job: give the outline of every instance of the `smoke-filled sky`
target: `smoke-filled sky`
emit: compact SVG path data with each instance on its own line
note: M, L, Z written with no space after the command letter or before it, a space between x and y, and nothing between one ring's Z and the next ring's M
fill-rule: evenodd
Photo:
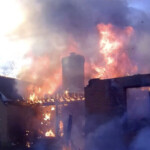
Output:
M149 10L150 4L149 0L77 0L20 0L6 0L0 2L0 18L1 22L0 26L0 39L1 43L0 46L1 53L0 58L0 74L2 75L14 77L25 78L33 71L33 77L37 79L37 73L47 77L51 74L58 74L57 66L60 66L61 58L69 53L72 49L76 49L76 51L85 56L86 61L92 63L99 63L101 56L97 58L99 35L96 26L101 23L114 25L117 28L123 29L128 26L134 27L134 36L128 47L127 52L129 56L138 67L138 73L145 73L150 72L148 68L150 61L149 45L150 41L150 14ZM50 60L50 65L49 67L51 71L49 73L45 73L44 68L44 62L42 66L38 61L42 62L42 58L48 57ZM38 66L35 72L33 70L34 66ZM36 65L32 62L38 62Z

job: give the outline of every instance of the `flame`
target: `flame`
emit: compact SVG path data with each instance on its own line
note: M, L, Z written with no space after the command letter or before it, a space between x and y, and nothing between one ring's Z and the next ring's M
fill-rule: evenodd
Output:
M55 137L55 135L53 131L51 130L50 130L46 132L45 135L47 137Z
M59 123L59 128L60 136L63 136L64 134L63 130L64 128L63 122L61 120Z
M45 116L44 119L45 121L50 120L50 118L51 114L49 113L47 113L43 116Z
M129 42L134 31L132 27L127 27L123 30L119 29L116 29L113 25L109 24L107 25L103 24L99 24L97 27L99 32L100 37L99 46L99 53L103 58L103 64L100 66L93 64L92 63L92 68L94 68L95 72L96 72L95 77L104 78L102 79L108 78L112 78L126 75L135 73L137 71L137 67L134 65L133 64L128 56L127 52L125 50L126 46Z
M150 91L150 87L141 87L140 89L143 91Z
M32 102L37 98L35 94L35 93L31 94L30 94L29 98Z
M53 61L49 58L50 57L45 55L43 56L35 56L32 54L27 54L30 55L26 57L30 57L28 58L32 59L32 64L31 62L30 66L24 66L20 72L20 73L18 76L20 79L28 81L28 82L32 84L30 84L27 89L27 94L25 95L29 95L30 93L34 93L39 97L43 97L48 94L50 95L54 94L57 89L61 84L61 67L57 64L55 65Z
M61 94L58 93L54 95L47 95L47 97L39 97L41 96L34 94L36 93L30 94L30 95L27 102L30 104L34 104L38 103L41 104L49 102L54 103L55 106L55 102L56 102L56 101L61 104L61 103L65 103L65 102L67 103L77 101L84 101L85 99L84 94L82 93L69 93L69 91L65 90L67 91L63 91L65 92ZM55 109L55 107L56 106L51 107L51 111L54 111Z
M68 101L69 98L69 91L67 89L64 93L64 95Z
M67 50L68 50L67 53L71 53L72 52L77 53L81 53L79 50L79 46L77 42L75 41L73 37L69 37L68 41L68 45Z
M51 111L54 111L55 109L55 107L53 107L52 106Z
M30 148L31 147L30 142L26 142L26 147Z

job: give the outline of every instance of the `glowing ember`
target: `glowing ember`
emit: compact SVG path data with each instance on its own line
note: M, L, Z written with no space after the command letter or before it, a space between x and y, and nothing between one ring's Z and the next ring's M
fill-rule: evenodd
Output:
M50 130L46 132L45 135L47 137L55 137L55 135L53 131L51 130Z
M53 107L52 106L51 111L54 111L55 109L55 107Z
M65 94L68 95L69 93L68 89L67 91L66 89Z
M45 121L50 120L50 116L52 116L48 113L46 113L44 119Z
M63 136L64 135L63 130L64 126L62 121L60 121L59 124L59 128L60 136Z
M35 93L34 93L30 95L29 99L33 102L36 98L36 97Z
M30 147L30 142L27 142L26 145L26 147L30 148L31 146Z
M116 29L113 25L109 24L107 25L103 24L99 24L97 27L99 32L100 37L99 46L99 52L103 58L104 63L100 66L94 65L93 63L93 67L96 72L96 73L95 77L106 78L112 78L126 75L135 73L137 71L137 67L133 65L125 50L127 48L126 46L131 38L131 36L133 33L133 28L131 27L127 27L123 30L119 29Z

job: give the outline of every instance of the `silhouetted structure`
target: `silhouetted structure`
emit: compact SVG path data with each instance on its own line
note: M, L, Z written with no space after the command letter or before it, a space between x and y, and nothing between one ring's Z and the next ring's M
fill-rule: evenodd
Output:
M150 74L147 74L143 75L138 75L123 77L118 78L101 80L99 79L94 79L90 80L88 85L85 89L85 103L87 115L87 123L88 128L87 130L91 131L92 129L90 128L96 128L96 125L100 126L99 125L104 123L112 119L113 117L118 116L122 116L127 110L127 95L126 93L127 89L131 88L135 88L142 87L150 86Z
M23 96L19 94L17 87L17 85L20 85L20 88L25 89L27 89L24 87L27 87L28 83L17 79L7 77L1 76L0 77L0 96L1 98L1 94L2 94L8 98L8 99L15 100L19 100L17 99L22 100L23 98Z
M71 93L78 93L83 92L84 86L84 61L85 61L83 56L75 54L76 53L71 53L70 56L64 57L62 60L62 68L63 84L63 90L67 90Z

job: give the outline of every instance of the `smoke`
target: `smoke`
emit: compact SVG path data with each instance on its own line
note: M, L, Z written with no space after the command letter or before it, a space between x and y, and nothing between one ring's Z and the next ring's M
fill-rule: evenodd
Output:
M93 132L89 134L86 141L85 148L87 150L100 150L98 149L107 150L125 150L126 148L125 143L123 141L123 130L121 120L119 118L115 118L111 121L101 125Z
M27 18L27 22L16 32L19 32L19 36L34 36L35 42L34 47L33 45L32 51L36 52L36 54L40 54L49 51L54 51L60 53L68 50L65 49L69 46L70 38L77 42L80 51L87 59L90 55L95 56L98 48L98 35L96 27L97 24L102 23L106 24L111 23L119 27L123 28L129 25L128 20L128 15L129 10L127 6L127 3L119 0L114 0L110 2L109 0L82 1L76 0L58 0L57 2L53 0L46 0L42 1L34 0L30 2L24 0L24 4L25 8L28 13ZM63 49L61 46L61 51L57 49L63 44ZM61 44L59 43L61 39Z
M103 62L103 57L99 53L99 34L96 26L101 23L106 24L112 24L116 29L116 33L118 32L117 28L120 29L124 29L129 26L132 26L134 30L134 35L130 41L126 46L126 52L133 63L138 66L138 73L148 73L149 71L148 67L149 59L148 47L149 43L149 27L150 17L148 13L136 7L131 6L129 1L117 0L93 0L95 1L85 0L82 1L78 0L41 0L34 0L30 1L24 0L20 2L22 4L24 11L26 15L26 19L22 25L18 28L11 34L15 34L18 39L26 39L32 41L32 44L29 51L24 57L24 59L30 59L32 60L28 65L23 67L18 74L18 78L34 82L36 84L38 80L39 85L44 87L45 83L50 82L58 84L52 88L57 89L61 84L61 57L66 56L69 52L73 51L85 56L86 62L86 83L94 75L90 72L95 72L92 69L91 64L97 64L101 65ZM49 60L47 64L42 62L45 57Z
M150 105L149 100L149 92L147 88L147 91L145 87L145 90L143 90L140 88L134 88L132 89L128 89L127 92L127 108L128 118L135 121L136 120L142 119L145 118L149 119L149 115L150 113L149 109Z
M85 148L87 150L97 150L101 149L106 150L137 150L141 149L144 150L148 150L150 145L149 146L150 134L149 122L145 122L141 128L137 128L139 124L136 124L134 127L130 124L128 124L126 119L124 115L122 118L112 118L109 122L99 125L98 128L94 129L96 130L89 133L86 139Z
M127 130L123 128L123 125L121 121L123 119L119 119L113 118L113 120L104 124L99 126L95 131L89 134L86 140L85 147L86 150L100 150L98 149L108 150L112 149L113 150L137 150L141 149L144 150L148 150L150 145L149 146L150 134L150 129L147 123L146 125L147 126L141 129L136 132L133 128L129 127L130 129L129 128L130 135ZM134 135L131 135L132 134Z
M145 128L140 131L139 132L138 134L134 139L131 145L130 144L130 149L133 150L140 150L138 149L148 150L150 146L149 142L150 140L150 128L148 127Z

